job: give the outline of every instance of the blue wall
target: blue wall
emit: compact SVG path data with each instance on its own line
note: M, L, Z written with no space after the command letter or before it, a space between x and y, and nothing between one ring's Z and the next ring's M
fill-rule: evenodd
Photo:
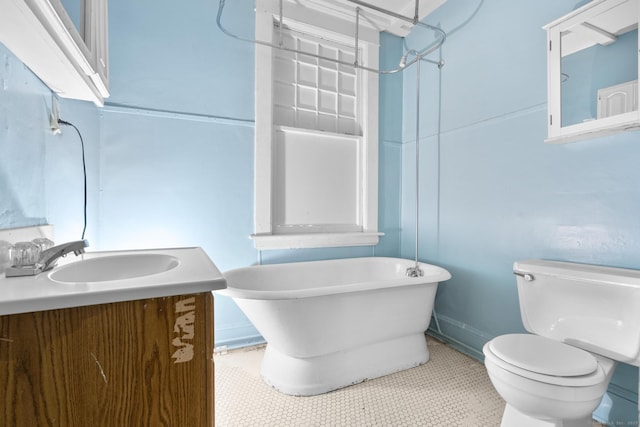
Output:
M43 84L28 71L4 46L0 44L0 211L0 223L4 228L24 226L32 223L41 224L46 220L46 204L43 197L45 186L43 173L46 154L45 147L47 136L39 124L47 123L46 105L44 96L50 93ZM32 111L33 114L25 115L25 111Z
M61 135L54 135L49 129L49 116L51 109L52 95L48 88L25 67L4 45L0 45L0 228L10 228L51 223L56 225L56 234L60 240L76 240L81 237L83 225L83 182L81 142L73 129L65 127ZM94 229L97 223L98 147L98 134L99 124L96 108L89 103L61 100L60 106L62 117L77 124L81 130L85 141L88 170L87 182L90 194L88 205L88 220L89 230Z
M424 64L421 82L421 147L420 258L448 268L454 277L439 287L435 306L442 334L459 343L464 350L480 359L482 345L496 335L523 330L511 264L517 259L544 258L640 269L640 224L637 213L640 208L640 171L636 161L640 154L640 133L632 133L563 145L545 144L547 111L546 98L546 34L540 27L573 10L576 0L548 0L541 2L515 2L508 0L449 0L425 21L448 31L448 38L441 51L431 55L434 60L441 54L447 65L441 70ZM402 256L413 257L414 210L415 90L414 68L404 77ZM637 368L619 364L609 391L615 405L609 414L604 406L598 413L602 420L636 420ZM431 34L416 30L406 39L408 47L418 47L433 39Z

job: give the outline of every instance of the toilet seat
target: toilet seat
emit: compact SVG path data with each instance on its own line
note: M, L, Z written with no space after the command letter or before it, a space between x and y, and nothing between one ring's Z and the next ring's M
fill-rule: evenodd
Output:
M485 347L485 357L495 364L504 369L520 376L548 384L577 387L584 387L598 384L605 380L606 376L596 358L588 352L548 338L529 334L510 334L497 337L490 341Z
M590 374L596 370L598 364L596 359L589 353L576 347L543 337L529 334L510 334L498 337L490 342L490 348L494 354L509 363L527 370L547 375L560 376L577 376Z

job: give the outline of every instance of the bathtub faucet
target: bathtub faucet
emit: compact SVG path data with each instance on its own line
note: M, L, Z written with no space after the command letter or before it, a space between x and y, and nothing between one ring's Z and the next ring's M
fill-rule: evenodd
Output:
M420 267L416 265L417 266L407 268L406 273L407 276L412 278L425 276L423 271Z

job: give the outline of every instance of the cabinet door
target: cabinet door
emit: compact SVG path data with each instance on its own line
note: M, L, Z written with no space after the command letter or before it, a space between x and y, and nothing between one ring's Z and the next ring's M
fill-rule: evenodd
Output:
M0 316L0 426L91 426L167 426L176 427L213 426L214 391L213 340L213 302L212 293L194 294L4 316Z

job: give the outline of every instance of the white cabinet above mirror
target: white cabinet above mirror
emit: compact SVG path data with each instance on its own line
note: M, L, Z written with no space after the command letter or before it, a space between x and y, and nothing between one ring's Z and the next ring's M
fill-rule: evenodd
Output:
M91 101L101 107L104 103L104 99L109 96L108 79L107 0L0 0L0 41L44 82L52 91L65 98Z
M544 27L547 31L548 73L548 143L566 143L625 131L640 130L640 116L638 110L638 42L639 0L594 0Z

